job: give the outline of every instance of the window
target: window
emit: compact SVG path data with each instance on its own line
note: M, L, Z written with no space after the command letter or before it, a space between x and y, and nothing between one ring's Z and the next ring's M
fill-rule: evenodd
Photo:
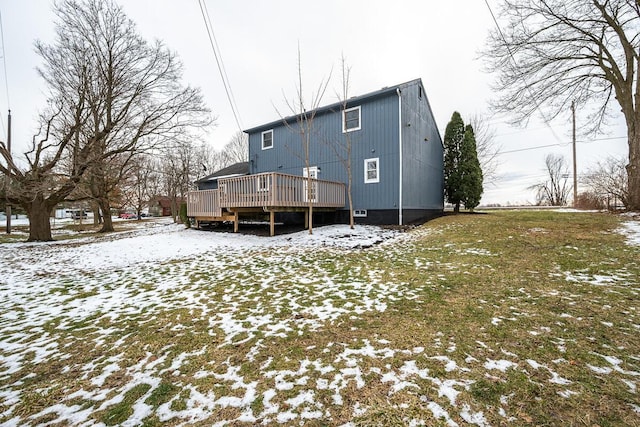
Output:
M356 107L344 110L343 115L343 133L357 130L361 129L361 110L360 105Z
M273 148L273 130L267 130L269 131L262 132L262 148L263 150Z
M354 210L353 215L355 217L367 217L367 210Z
M365 159L364 164L364 183L379 183L379 158L373 158L371 159Z

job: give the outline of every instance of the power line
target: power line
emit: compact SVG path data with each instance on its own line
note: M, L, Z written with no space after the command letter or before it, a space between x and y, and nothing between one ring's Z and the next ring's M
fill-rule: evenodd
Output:
M211 33L215 46L217 52L220 58L220 62L225 79L227 83L232 102L235 108L235 110L239 112L235 98L226 69L223 59L221 50L218 44L217 39L213 30L213 25L211 21L210 15L205 1L203 1L204 10L205 10L209 26L211 29ZM238 113L240 124L242 124L241 118Z
M562 143L558 143L536 146L526 147L524 148L497 152L496 155L506 154L510 153L526 151L557 146L563 147L572 143L570 142L566 142ZM577 140L576 142L580 143L589 144L598 141L603 141L619 139L623 139L628 138L625 136L620 136L616 137L610 137L596 138L588 140Z
M604 141L620 139L626 139L629 137L625 136L620 136L616 137L610 137L596 138L588 140L577 140L577 142L582 143L592 143L598 141Z
M2 56L4 71L5 82L5 86L7 101L8 110L12 109L11 108L8 85L8 80L6 60L6 51L4 41L4 29L2 21L2 15L0 10L0 35L2 51ZM1 125L2 124L3 131L6 135L6 132L3 120L0 120Z
M213 28L204 0L199 0L199 4L201 12L210 43L224 87L226 94L229 103L237 125L239 130L242 131L242 127L240 123L239 115L236 107L228 78L222 61L222 57L216 42L214 33L213 32Z
M506 154L511 153L526 151L557 146L565 146L569 143L553 143L555 144L550 144L537 146L527 147L519 149L510 150L497 152L496 155Z

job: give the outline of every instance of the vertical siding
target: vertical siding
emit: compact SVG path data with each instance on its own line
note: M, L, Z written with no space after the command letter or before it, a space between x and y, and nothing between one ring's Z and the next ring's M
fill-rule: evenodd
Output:
M354 209L381 210L398 209L399 197L399 132L398 97L395 91L389 91L378 96L362 100L360 104L350 102L349 107L361 106L361 129L350 133L352 140L352 165ZM403 209L443 210L443 155L442 142L423 87L421 99L417 94L422 86L419 79L400 86L402 93L403 177ZM265 128L256 128L249 136L250 173L279 172L301 176L305 163L301 139L296 122L287 127L282 123L275 123L273 127L273 148L265 150L261 149L261 135ZM335 111L325 111L315 117L310 150L310 166L317 166L321 169L318 178L347 183L347 171L335 152L345 143L340 110L337 106ZM364 159L379 158L380 182L364 184Z
M393 94L382 98L373 99L361 104L361 129L350 133L352 149L351 163L352 167L354 209L397 209L399 161L398 152L398 115L397 96ZM296 123L288 127L283 124L274 126L273 148L265 150L261 149L261 131L249 135L251 173L258 173L274 171L301 176L305 163L303 147ZM345 136L342 132L342 122L340 110L336 110L317 115L314 120L310 148L310 165L320 167L319 178L347 183L347 174L345 165L339 158L336 151L343 157L343 149L345 142ZM364 160L369 158L379 158L380 183L364 184Z
M442 210L444 206L443 189L443 150L442 141L429 105L426 94L419 81L414 81L402 89L403 143L403 209L419 209Z

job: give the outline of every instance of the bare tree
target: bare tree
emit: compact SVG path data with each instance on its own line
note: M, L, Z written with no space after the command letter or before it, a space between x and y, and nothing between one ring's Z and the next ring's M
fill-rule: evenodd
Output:
M196 166L198 169L193 171L196 179L201 178L208 174L228 166L228 159L223 151L216 150L210 145L204 142L202 142L195 147L196 155L198 162Z
M351 229L354 229L353 201L352 192L352 149L353 137L352 133L343 128L343 140L332 144L337 157L344 167L347 174L347 192L349 207L349 224ZM348 105L351 68L347 64L343 53L341 57L341 70L342 74L341 85L341 93L337 94L341 105L341 112L343 123L345 120L345 116Z
M583 181L595 194L603 200L608 201L618 199L626 208L628 205L629 192L628 179L625 169L625 158L609 157L600 162L586 172Z
M190 190L198 176L202 167L201 160L197 149L191 141L182 141L169 150L162 154L161 168L163 176L163 193L170 198L171 204L171 211L174 222L177 222L179 203L186 198L186 194Z
M639 82L640 56L640 2L627 0L503 0L502 16L504 20L500 28L491 33L486 53L489 71L499 75L495 87L503 93L495 104L496 110L510 114L516 122L524 122L537 111L546 111L545 122L570 111L571 104L574 100L578 111L585 111L587 115L585 133L599 131L606 120L610 111L619 108L624 116L627 129L629 152L627 171L629 183L629 209L640 210L640 86Z
M143 209L153 194L152 189L151 181L154 174L153 163L149 157L140 155L131 162L130 173L126 178L121 181L123 195L125 204L135 208L138 220L140 219Z
M50 45L37 41L36 50L45 63L38 71L49 87L49 106L41 116L42 138L34 137L31 148L26 154L27 166L24 170L17 166L4 144L0 142L0 152L4 160L0 170L19 185L11 197L28 211L30 222L30 240L51 240L49 215L54 206L67 197L90 170L96 179L113 179L111 161L119 164L132 156L161 145L188 127L208 125L211 121L199 90L179 85L182 67L175 55L158 42L151 45L136 34L135 26L112 0L65 0L55 4L54 11L58 19L56 41ZM102 231L113 230L110 222L109 185L98 185L94 197L106 217ZM65 156L69 157L71 168L62 168L58 161ZM108 176L98 176L108 172Z
M308 225L309 234L313 234L313 205L315 197L314 190L316 177L312 176L310 161L310 149L311 135L314 130L314 122L316 114L331 78L331 72L326 80L321 80L315 93L312 93L310 104L306 103L303 93L303 84L300 48L298 45L298 79L296 89L296 97L292 100L285 99L288 108L295 116L295 127L278 112L287 128L298 133L300 137L300 141L303 155L306 177L306 196L309 222Z
M542 183L531 186L529 189L536 190L536 200L538 205L565 206L572 188L569 182L569 169L564 157L552 154L548 154L545 158L546 171L548 175L548 179Z
M135 173L136 164L135 159L139 153L132 151L120 153L112 156L106 161L98 162L90 167L85 175L85 179L87 183L91 198L98 205L102 218L102 226L99 232L105 232L114 231L111 213L112 202L118 200L129 183L128 182ZM99 150L103 151L104 147L100 147Z
M239 131L234 134L229 142L222 149L226 162L229 165L248 161L249 156L248 143L248 135L241 131Z
M97 87L89 105L92 111L92 122L93 126L111 125L110 135L97 145L98 154L104 157L107 163L114 159L120 167L111 168L109 175L99 176L106 168L94 167L96 181L101 185L92 186L92 194L103 212L110 212L109 199L110 179L116 182L126 174L129 162L134 156L167 144L185 132L185 128L204 125L209 122L200 115L206 111L199 91L179 84L183 68L175 55L158 42L151 45L135 33L135 26L124 14L121 8L110 2L87 1L82 4L82 11L78 12L76 1L66 0L77 9L65 11L69 19L74 21L78 39L91 46L87 60L95 59L96 66L92 71L92 79ZM114 231L110 215L106 215L101 232Z
M484 116L477 114L470 118L469 122L473 128L476 140L476 150L483 176L483 182L490 185L496 182L497 176L497 171L499 164L498 157L501 147L495 144L495 131L488 123Z
M80 146L74 143L80 128L86 120L86 113L82 112L85 94L82 90L73 107L75 121L62 128L55 128L53 123L59 116L62 105L55 110L51 110L41 116L42 124L39 134L34 136L29 150L24 154L27 166L20 167L9 152L4 143L0 142L0 150L4 163L0 163L0 171L9 178L11 184L7 189L6 199L13 205L20 205L28 214L30 225L29 241L43 241L52 240L49 216L54 207L72 193L91 161L91 145L96 139L89 140L85 146ZM72 168L64 174L56 171L57 164L68 150L73 157ZM45 120L44 115L49 113L49 118ZM73 145L73 150L67 149ZM38 140L40 133L42 137Z

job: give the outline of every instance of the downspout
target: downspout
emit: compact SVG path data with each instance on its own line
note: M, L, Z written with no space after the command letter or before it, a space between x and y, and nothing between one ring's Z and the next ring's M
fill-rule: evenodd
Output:
M399 210L399 225L403 225L403 149L402 126L402 113L401 106L402 102L401 97L401 90L397 87L396 92L398 96L398 111L399 119L398 124L399 128L399 132L398 136L399 140L399 200L398 204Z

